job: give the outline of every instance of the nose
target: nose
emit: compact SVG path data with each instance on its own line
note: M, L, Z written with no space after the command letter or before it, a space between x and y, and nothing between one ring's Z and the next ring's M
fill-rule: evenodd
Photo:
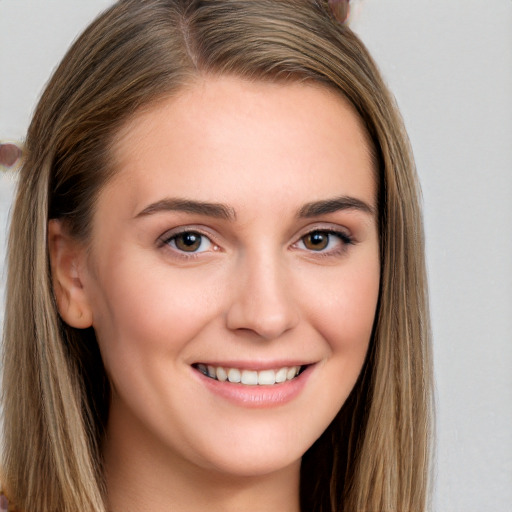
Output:
M233 331L245 331L253 333L262 339L269 340L276 339L286 332L294 328L299 322L299 309L290 284L289 271L279 257L261 256L256 256L240 262L231 282L231 301L227 313L227 328Z

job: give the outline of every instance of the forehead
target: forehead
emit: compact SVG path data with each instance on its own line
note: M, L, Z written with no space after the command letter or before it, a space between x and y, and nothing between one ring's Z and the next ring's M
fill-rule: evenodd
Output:
M375 198L375 173L371 147L364 125L353 108L340 94L317 84L252 82L232 77L209 77L196 81L173 96L152 104L132 117L117 134L114 145L115 183L123 188L133 209L140 207L142 202L156 200L163 194L178 189L179 195L207 201L232 201L235 195L248 197L261 186L260 194L268 194L268 187L273 184L281 192L307 191L310 199L316 199L315 195L324 196L330 188L334 195L345 193L344 187L368 201Z

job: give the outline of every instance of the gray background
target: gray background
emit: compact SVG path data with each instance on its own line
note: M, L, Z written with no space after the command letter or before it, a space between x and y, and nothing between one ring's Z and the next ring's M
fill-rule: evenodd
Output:
M512 79L512 0L355 0L350 23L371 50L400 105L413 145L424 194L437 390L437 451L435 511L460 512L512 511ZM112 3L108 0L48 0L44 1L0 0L0 140L21 140L36 101L50 73L78 32L102 9ZM0 251L3 247L14 180L13 175L0 174Z

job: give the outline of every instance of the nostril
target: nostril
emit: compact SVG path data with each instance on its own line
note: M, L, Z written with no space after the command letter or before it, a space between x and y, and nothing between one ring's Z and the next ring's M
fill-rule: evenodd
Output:
M8 168L13 166L19 159L22 155L22 151L16 144L8 143L0 143L0 166L6 167Z
M237 301L232 304L227 315L227 327L231 330L236 331L242 335L256 336L261 339L270 340L278 338L288 331L296 326L299 321L299 314L294 304L284 300L281 302L274 301L270 299L266 301L262 297L257 301Z

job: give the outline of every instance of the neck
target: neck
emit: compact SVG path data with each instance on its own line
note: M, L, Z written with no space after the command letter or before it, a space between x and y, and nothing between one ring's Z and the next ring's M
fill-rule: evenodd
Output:
M104 449L108 497L108 511L113 512L168 512L178 510L182 512L196 512L201 509L211 512L260 512L264 510L278 510L282 512L299 512L299 483L300 461L272 473L261 475L234 475L211 468L204 468L181 457L171 450L163 447L146 436L132 424L130 429L117 429L110 418Z

